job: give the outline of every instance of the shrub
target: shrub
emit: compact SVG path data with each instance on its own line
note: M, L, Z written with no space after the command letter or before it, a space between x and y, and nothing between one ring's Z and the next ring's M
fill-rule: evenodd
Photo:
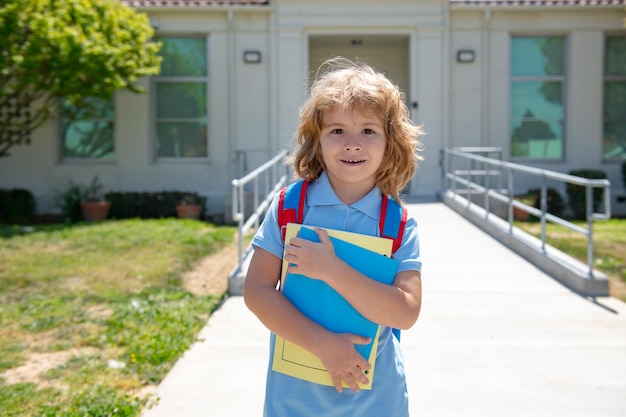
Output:
M69 180L66 187L64 189L55 191L54 200L55 205L61 210L64 221L68 223L74 223L82 220L82 210L80 204L83 198L83 186Z
M564 198L562 196L556 189L549 187L547 190L547 211L555 216L562 217L564 210L566 206ZM540 197L541 193L541 189L536 188L528 190L528 195L536 196L534 207L541 209L541 202Z
M128 218L151 218L176 217L176 205L185 199L191 199L198 202L203 206L207 199L194 192L168 191L162 191L160 192L110 192L106 194L105 198L112 203L110 217L119 219Z
M572 210L574 218L579 219L586 219L586 187L568 183L566 186L566 193L567 191L569 205ZM600 170L584 169L579 170L573 170L568 173L571 175L589 179L606 179L607 177L606 173ZM599 188L594 188L593 193L593 203L592 201L593 210L596 212L601 202L603 195L603 189Z
M29 190L16 188L14 189L0 189L0 222L5 223L28 223L33 216L36 204L33 194Z

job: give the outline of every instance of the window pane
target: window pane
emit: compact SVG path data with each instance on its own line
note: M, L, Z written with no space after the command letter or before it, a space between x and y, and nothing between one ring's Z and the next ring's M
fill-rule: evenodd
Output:
M207 115L207 96L206 83L201 82L183 83L160 82L156 84L157 94L157 118L178 118L182 117L203 118Z
M511 109L511 114L512 118L519 118L538 117L546 119L563 118L562 93L562 83L557 81L552 81L548 82L512 82Z
M62 149L64 158L114 159L114 119L113 100L93 97L87 97L76 106L71 104L66 100L62 103L61 117L62 137L63 142Z
M604 127L604 133L605 131L603 147L605 159L616 158L626 158L626 121L622 122L605 122Z
M615 119L617 118L626 120L626 80L622 82L614 81L606 81L604 84L604 118Z
M562 123L559 121L549 122L538 120L523 120L512 123L511 131L512 147L511 156L516 157L539 158L553 158L558 159L562 158L562 147L563 134Z
M163 58L160 76L207 76L206 38L159 38L158 40L162 42L162 46L160 54Z
M114 155L113 142L113 122L87 122L77 121L69 123L64 126L65 137L63 149L63 154L65 158L84 158L113 159Z
M626 76L626 37L607 37L606 40L605 63L605 75L622 75Z
M205 123L182 122L173 123L169 122L159 122L157 125L157 157L206 157L207 153L207 127Z
M603 111L604 121L603 156L606 159L617 158L626 159L626 37L622 36L620 37L607 37L605 41L605 70Z
M512 62L511 64L513 76L530 76L563 75L563 55L564 38L558 37L514 37L512 40Z
M208 85L207 46L207 37L168 37L159 39L162 43L161 54L163 58L160 75L155 79L156 127L156 157L171 158L200 157L206 158L208 154L207 124L208 114L208 104L207 89Z

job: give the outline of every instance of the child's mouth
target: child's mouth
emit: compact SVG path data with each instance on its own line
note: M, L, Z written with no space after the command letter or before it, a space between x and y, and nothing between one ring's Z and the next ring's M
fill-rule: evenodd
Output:
M353 160L342 160L343 163L352 164L357 164L365 162L365 160L357 159Z

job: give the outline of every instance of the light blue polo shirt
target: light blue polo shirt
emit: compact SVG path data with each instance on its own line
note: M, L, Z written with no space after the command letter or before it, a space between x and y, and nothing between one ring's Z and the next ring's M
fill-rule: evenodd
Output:
M275 342L275 334L270 335L270 354L267 378L264 417L340 417L348 416L371 417L408 417L408 398L404 370L404 361L399 341L392 334L391 327L381 327L376 363L376 371L371 390L362 390L357 394L347 388L340 394L332 387L312 383L272 371L272 354ZM325 173L308 186L306 197L306 208L303 224L379 236L378 222L381 210L381 194L377 186L360 200L349 206L340 201L334 192ZM270 206L266 217L252 241L252 246L262 248L282 259L284 244L277 221L278 194ZM408 217L401 246L392 256L400 262L398 271L421 270L421 262L416 220Z

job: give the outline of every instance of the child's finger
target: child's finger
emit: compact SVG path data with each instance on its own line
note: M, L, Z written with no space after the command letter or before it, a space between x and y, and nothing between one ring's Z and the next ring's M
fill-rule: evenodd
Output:
M326 230L323 229L318 227L315 227L314 229L320 240L320 243L325 244L330 244L332 247L332 242Z
M360 379L359 375L362 375L361 370L357 368L354 372L344 377L344 379L352 391L356 392L355 393L360 391L360 389L355 379L355 377L359 379Z
M358 371L354 376L355 376L359 383L364 384L364 385L369 383L369 379L366 375L371 367L371 365L370 364L366 362L366 366L362 366L358 365L356 367Z
M335 388L338 393L342 393L343 391L343 387L341 381L341 377L340 375L333 372L330 372L330 374L333 384Z

